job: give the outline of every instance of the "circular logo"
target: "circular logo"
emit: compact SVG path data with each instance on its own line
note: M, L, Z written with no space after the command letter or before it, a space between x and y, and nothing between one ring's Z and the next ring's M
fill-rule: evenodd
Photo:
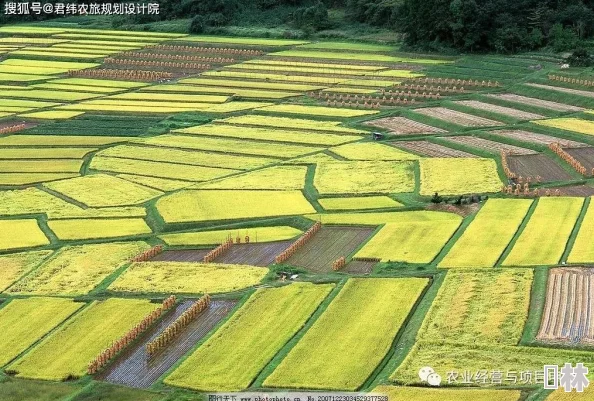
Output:
M426 382L428 378L428 376L436 372L434 370L432 367L425 366L427 367L423 367L420 369L418 374L421 381Z

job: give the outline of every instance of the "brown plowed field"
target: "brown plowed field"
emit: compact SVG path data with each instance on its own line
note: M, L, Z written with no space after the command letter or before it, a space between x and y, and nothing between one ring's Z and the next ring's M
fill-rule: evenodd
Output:
M564 150L580 162L587 170L587 176L591 175L592 170L594 167L594 147L583 147L579 148L564 148Z
M586 185L575 185L573 186L567 186L559 188L562 196L575 196L579 197L594 196L594 187Z
M153 261L164 261L187 262L202 262L204 257L211 249L200 249L198 250L167 250L159 254L150 260Z
M235 305L237 301L231 300L213 300L208 308L194 320L168 345L158 353L149 359L146 350L146 344L155 338L170 324L187 309L191 306L193 300L188 300L179 304L174 311L168 314L155 326L146 333L131 347L120 355L105 371L98 375L98 379L114 383L139 388L148 388L153 384L184 355L193 348L196 343L210 332L231 310Z
M503 123L496 121L465 113L453 110L443 107L431 107L427 108L415 109L414 112L445 121L454 124L467 127L476 127L499 126L504 125Z
M537 339L546 342L583 343L594 344L594 323L592 316L594 305L594 269L588 268L557 268L550 270L547 287L546 300L540 327Z
M523 120L532 120L545 118L545 116L534 113L527 112L509 107L501 106L483 102L471 100L465 101L457 101L454 103L480 110L499 114L518 119Z
M4 122L0 122L0 129L12 126L21 124L25 124L25 127L22 129L26 129L31 128L36 126L38 124L31 123L27 123L24 121L6 121Z
M311 271L322 273L332 271L332 263L341 257L347 257L369 238L376 228L370 227L332 226L323 226L309 241L292 256L287 260L287 264L307 269Z
M390 143L392 146L424 156L429 157L443 157L466 158L478 157L478 156L462 151L426 141L399 141Z
M571 105L550 101L513 94L490 94L486 96L498 99L533 106L539 107L556 111L565 112L573 111L576 112L583 110L583 108Z
M592 98L594 98L594 92L574 89L562 87L547 85L532 83L526 83L525 85L538 88L550 90L560 92L572 94Z
M479 149L481 149L494 154L498 154L502 151L512 154L521 155L537 154L538 152L532 150L503 143L489 140L477 137L467 136L457 136L453 137L443 137L444 140L463 145Z
M508 156L508 163L510 170L519 176L537 178L535 177L540 176L542 182L563 181L572 179L571 175L552 159L543 154L536 154L534 155L514 155Z
M519 140L524 142L537 144L546 146L552 143L559 143L563 147L579 147L590 146L586 144L553 136L520 130L495 130L489 132L492 134L512 139Z
M419 135L424 134L445 133L445 130L402 117L388 117L366 122L366 125L388 129L393 135Z
M354 274L369 274L377 263L378 262L357 261L351 260L342 271L347 273Z
M226 252L217 258L213 261L217 263L234 264L240 264L265 267L273 263L276 256L289 247L292 241L276 241L278 242L262 243L238 244L234 245Z

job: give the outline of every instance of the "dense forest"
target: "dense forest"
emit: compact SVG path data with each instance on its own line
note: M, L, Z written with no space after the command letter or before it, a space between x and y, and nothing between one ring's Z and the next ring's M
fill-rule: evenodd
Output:
M144 15L113 17L114 26L132 22L136 24L183 18L191 18L189 29L192 33L215 32L224 26L274 26L297 30L306 36L329 30L348 29L349 25L366 26L370 29L381 28L394 33L394 39L403 37L406 44L412 48L439 50L451 49L474 52L513 52L538 49L546 46L555 51L563 51L575 49L594 36L594 0L248 0L160 0L160 15L154 16ZM11 17L1 14L0 23L22 21L23 17ZM30 19L47 18L46 16L29 16ZM296 31L286 30L286 36Z

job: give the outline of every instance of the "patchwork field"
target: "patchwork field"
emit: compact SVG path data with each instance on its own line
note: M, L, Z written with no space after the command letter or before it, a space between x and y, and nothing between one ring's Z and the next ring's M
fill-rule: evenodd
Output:
M271 289L260 289L250 297L246 303L211 337L165 379L165 383L177 386L207 391L212 389L219 390L235 391L247 388L260 371L281 348L301 327L331 290L333 285L314 285L310 283L296 283L287 286Z
M319 29L309 26L327 18L321 4L289 4L278 13L272 7L265 14L286 22L286 27L241 25L254 14L228 19L227 1L215 18L192 1L172 10L188 16L183 21L170 18L171 7L161 3L162 16L71 15L67 20L36 18L25 26L9 15L0 30L0 329L0 399L8 401L135 401L194 400L219 391L287 392L312 390L382 392L397 400L466 400L538 401L563 398L562 393L543 391L535 380L544 365L581 362L593 366L590 293L594 248L593 182L594 80L588 67L563 67L565 54L557 52L556 24L541 25L546 50L509 54L415 52L394 29L388 12L397 6L372 0L351 13L353 6L327 2L328 24ZM570 21L563 29L587 49L592 30ZM424 385L417 372L428 365L442 376L442 388ZM464 382L464 371L480 374L501 371L501 381ZM549 3L528 17L555 15ZM335 23L345 16L358 20L352 29ZM208 36L182 33L190 26L207 30Z

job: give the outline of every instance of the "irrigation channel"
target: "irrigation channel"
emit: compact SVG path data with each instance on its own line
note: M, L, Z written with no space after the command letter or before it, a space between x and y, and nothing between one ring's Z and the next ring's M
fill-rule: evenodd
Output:
M98 379L113 383L139 388L148 388L154 383L201 339L205 336L215 327L217 323L225 317L235 305L237 301L231 300L213 300L208 308L185 328L169 345L149 359L146 350L147 343L157 337L163 330L193 304L194 300L187 300L177 305L174 311L169 312L156 326L152 328L134 345L122 353L105 371L98 375Z

